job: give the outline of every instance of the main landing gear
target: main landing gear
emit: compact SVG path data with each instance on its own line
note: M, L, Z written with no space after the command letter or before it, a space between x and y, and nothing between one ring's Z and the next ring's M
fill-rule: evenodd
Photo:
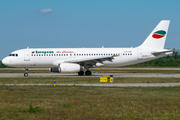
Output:
M85 73L86 76L90 76L92 74L91 71L87 70ZM82 71L78 72L79 77L80 76L83 76L84 75L84 71Z
M25 77L29 76L28 75L28 68L25 68L24 78Z
M83 76L84 75L84 71L82 71L78 72L79 77L80 76Z
M87 70L85 73L85 75L90 76L91 75L91 71Z

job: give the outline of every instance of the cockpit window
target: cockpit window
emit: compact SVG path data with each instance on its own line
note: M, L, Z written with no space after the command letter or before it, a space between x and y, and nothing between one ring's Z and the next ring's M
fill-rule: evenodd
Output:
M18 54L11 54L8 56L13 56L18 57Z

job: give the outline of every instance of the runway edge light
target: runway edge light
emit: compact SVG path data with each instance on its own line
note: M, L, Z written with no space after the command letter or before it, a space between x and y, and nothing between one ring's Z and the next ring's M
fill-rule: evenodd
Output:
M56 85L56 81L54 81L54 88Z

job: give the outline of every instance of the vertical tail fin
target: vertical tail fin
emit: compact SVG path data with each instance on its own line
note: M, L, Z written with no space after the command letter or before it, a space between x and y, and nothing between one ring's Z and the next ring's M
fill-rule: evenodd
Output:
M146 39L139 47L142 48L152 48L163 49L164 47L167 34L170 21L171 20L162 20L150 34Z

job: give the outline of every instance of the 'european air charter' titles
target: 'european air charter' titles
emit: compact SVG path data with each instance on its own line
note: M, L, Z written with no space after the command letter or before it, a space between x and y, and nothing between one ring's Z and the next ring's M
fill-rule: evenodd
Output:
M44 53L42 54L50 53L54 53L54 51L39 51L35 50L37 51L32 51L32 54L37 53L35 54Z
M62 51L58 51L55 53L75 53L72 51L64 51L60 52Z
M50 53L51 54L56 52L52 51L39 51L35 50L37 51L32 51L32 54L42 54L40 53L45 54ZM60 52L62 51L58 51L55 53L74 53L74 51L64 51Z

